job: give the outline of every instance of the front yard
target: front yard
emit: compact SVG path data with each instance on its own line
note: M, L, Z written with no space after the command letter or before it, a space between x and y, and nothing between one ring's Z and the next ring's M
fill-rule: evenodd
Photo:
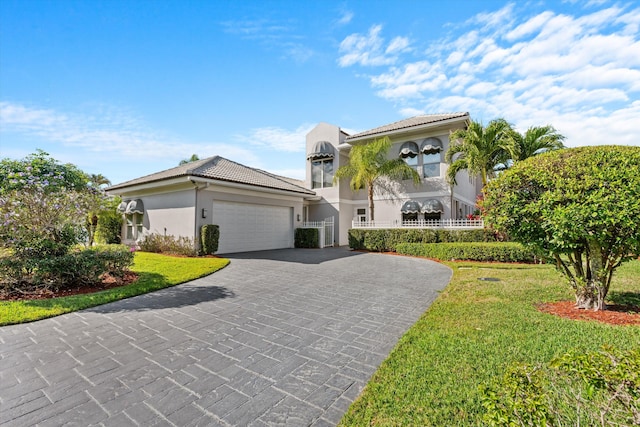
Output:
M511 362L543 363L573 348L595 350L604 344L612 344L622 348L638 348L640 344L640 326L613 326L592 321L569 320L537 311L538 303L570 299L574 296L551 265L461 263L445 263L455 270L452 281L432 306L404 336L342 420L341 426L424 426L483 425L479 386L501 377ZM609 298L620 305L640 300L640 260L621 265L614 278ZM500 281L478 280L489 277Z
M175 257L151 253L137 252L135 255L134 266L130 269L139 275L138 280L129 285L95 293L47 299L20 301L0 301L0 325L14 324L37 320L96 306L150 292L196 279L210 274L228 265L229 260L222 258L197 258Z

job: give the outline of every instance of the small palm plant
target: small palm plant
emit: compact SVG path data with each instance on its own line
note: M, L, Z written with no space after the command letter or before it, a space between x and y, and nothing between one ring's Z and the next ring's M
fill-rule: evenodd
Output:
M352 148L349 155L349 163L338 168L335 174L334 183L343 178L350 178L350 186L352 191L367 190L370 216L370 220L374 222L374 193L379 192L393 192L392 188L385 183L389 180L396 181L411 179L416 186L422 181L416 170L399 158L389 159L388 154L392 144L387 136L362 145L357 145Z

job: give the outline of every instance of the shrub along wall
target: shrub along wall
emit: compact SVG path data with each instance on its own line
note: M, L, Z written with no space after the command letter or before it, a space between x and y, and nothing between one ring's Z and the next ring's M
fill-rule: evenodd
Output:
M349 229L349 245L351 249L359 250L382 251L396 251L396 246L401 243L430 243L453 242L496 242L496 237L492 231L484 229L464 230L424 229Z
M508 262L521 262L530 263L535 261L535 257L533 253L520 244L513 242L460 242L456 243L429 243L425 244L417 243L403 243L396 245L396 252L400 254L425 257L444 261L457 260L489 261Z
M319 248L319 230L316 228L296 228L295 233L294 244L295 248Z
M201 250L202 254L207 255L211 255L215 253L218 249L219 245L219 239L220 233L218 225L207 224L202 226L200 235L201 241Z

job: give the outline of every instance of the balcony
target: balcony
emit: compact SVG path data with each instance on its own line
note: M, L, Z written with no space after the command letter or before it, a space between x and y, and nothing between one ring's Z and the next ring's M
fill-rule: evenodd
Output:
M386 229L409 228L447 229L480 229L484 228L484 223L482 219L454 219L432 220L402 221L398 220L394 221L358 221L357 219L352 221L352 228L367 229Z

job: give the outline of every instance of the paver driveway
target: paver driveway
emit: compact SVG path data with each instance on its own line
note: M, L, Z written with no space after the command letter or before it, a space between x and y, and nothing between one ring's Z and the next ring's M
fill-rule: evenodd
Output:
M450 269L430 261L390 255L350 252L343 248L316 250L283 250L232 255L230 266L208 277L154 293L34 323L0 328L0 424L8 426L47 425L158 425L318 426L335 425L401 336L418 318L450 279Z

